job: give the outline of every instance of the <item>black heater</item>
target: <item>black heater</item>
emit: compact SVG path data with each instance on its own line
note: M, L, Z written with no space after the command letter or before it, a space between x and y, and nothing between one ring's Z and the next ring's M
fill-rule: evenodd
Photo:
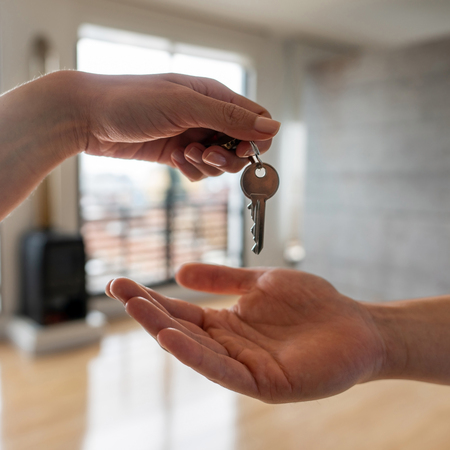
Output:
M22 262L21 266L22 288L22 314L42 325L50 325L85 318L87 311L87 297L85 285L85 254L83 241L81 235L67 235L49 231L34 231L25 235L22 242Z

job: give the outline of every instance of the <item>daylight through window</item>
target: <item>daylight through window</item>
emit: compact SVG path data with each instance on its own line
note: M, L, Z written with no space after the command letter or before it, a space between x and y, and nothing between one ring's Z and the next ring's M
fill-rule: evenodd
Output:
M240 265L242 248L242 196L240 192L238 176L229 174L192 183L174 169L154 163L118 160L84 155L80 156L80 172L79 176L81 227L85 242L88 260L86 267L89 293L94 294L103 292L106 282L117 276L128 276L148 286L172 280L177 267L185 262L200 261ZM245 83L245 68L237 62L176 51L177 46L163 39L88 26L83 28L77 47L77 69L88 72L110 74L148 74L174 72L215 78L242 95Z

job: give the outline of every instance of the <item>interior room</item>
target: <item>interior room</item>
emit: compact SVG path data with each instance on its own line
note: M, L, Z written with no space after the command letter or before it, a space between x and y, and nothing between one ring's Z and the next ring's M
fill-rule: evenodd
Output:
M252 220L240 182L241 172L192 182L173 167L151 162L117 160L84 154L69 158L51 172L32 194L0 223L0 416L0 449L166 450L379 449L400 450L447 449L450 438L450 386L399 379L364 382L332 397L275 405L227 390L180 363L127 314L121 302L104 295L108 281L126 276L164 295L208 308L229 308L240 296L193 291L175 284L175 274L183 263L198 262L250 268L278 267L313 273L328 280L338 291L355 300L383 305L398 300L449 295L450 283L450 3L444 0L290 0L246 2L231 0L0 0L0 93L4 93L50 72L70 69L104 75L177 73L214 79L263 106L282 124L268 152L261 154L262 160L276 168L280 181L277 192L265 205L264 246L259 255L253 252Z

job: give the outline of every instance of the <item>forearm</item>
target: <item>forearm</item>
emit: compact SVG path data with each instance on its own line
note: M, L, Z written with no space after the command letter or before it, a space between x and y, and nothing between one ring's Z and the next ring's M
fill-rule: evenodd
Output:
M377 378L401 378L445 384L450 384L450 296L437 297L395 302L389 304L367 305L377 326L385 346L385 360L383 368Z
M78 153L80 145L76 130L80 129L79 113L74 99L76 91L76 73L62 72L47 76L12 90L0 97L0 221L28 196L50 171L68 157Z

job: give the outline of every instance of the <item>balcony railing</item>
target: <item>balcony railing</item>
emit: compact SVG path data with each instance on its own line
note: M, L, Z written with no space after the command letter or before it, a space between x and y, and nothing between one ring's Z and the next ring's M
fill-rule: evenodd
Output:
M103 213L100 218L85 218L82 227L87 256L87 289L90 294L98 294L104 291L104 287L110 279L121 276L129 277L148 286L171 281L178 267L186 262L197 261L204 261L222 263L226 261L228 242L227 230L228 222L228 197L225 191L219 195L193 199L180 199L175 195L168 195L165 202L149 206L146 210L122 208Z

